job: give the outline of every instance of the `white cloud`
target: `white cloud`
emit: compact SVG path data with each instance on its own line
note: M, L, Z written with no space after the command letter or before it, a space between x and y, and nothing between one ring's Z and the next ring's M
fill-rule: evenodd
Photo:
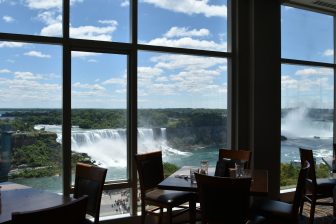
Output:
M62 0L25 0L27 7L29 7L31 9L45 10L54 9L61 9L62 7ZM72 5L78 2L79 3L84 1L82 0L70 0L70 4Z
M176 12L183 13L190 15L197 14L203 14L207 17L217 16L222 17L227 17L227 6L225 5L212 5L208 4L209 0L143 0L143 2L150 4L152 4L157 7L169 10Z
M122 0L121 5L121 7L128 7L130 4L129 0Z
M42 36L60 36L62 33L62 23L54 23L56 24L51 24L47 26L42 28L41 32L40 32Z
M202 49L211 50L222 51L226 51L227 47L226 48L226 43L220 44L217 43L213 41L201 40L199 40L193 39L189 37L185 37L178 39L168 39L164 37L162 38L158 38L151 40L147 43L145 44L154 45L164 46L175 47L182 47L187 48Z
M12 73L10 70L6 69L0 69L0 73L4 74L8 74Z
M51 58L51 55L45 54L41 53L43 52L35 51L30 51L25 53L24 54L24 55L33 57L44 58Z
M76 38L83 39L91 39L105 41L111 41L112 39L112 33L116 30L116 26L97 27L95 26L81 26L76 28L72 27L70 28L70 32L71 36Z
M0 41L0 48L6 47L11 48L16 48L21 47L27 45L26 43L18 42L12 42Z
M88 62L93 63L97 63L98 61L94 59L89 59Z
M171 27L169 31L168 32L164 34L164 36L169 38L176 37L183 37L200 36L207 36L210 34L209 30L204 28L198 30L196 29L189 30L191 29L184 27Z
M98 20L98 22L102 24L106 24L116 27L118 24L119 23L115 20Z
M332 75L332 69L324 68L308 68L304 69L298 70L295 72L295 75L302 75L306 76L313 75Z
M100 53L85 52L79 51L72 51L71 55L73 58L88 57L92 57L100 55Z
M42 79L42 76L40 75L36 75L31 72L22 72L18 71L14 73L16 79L31 80L38 80Z
M14 18L10 16L3 16L2 18L5 22L9 23L14 21Z
M220 94L226 94L227 90L226 83L218 84L218 78L222 79L225 77L223 73L225 70L227 62L221 58L198 57L185 55L162 55L160 56L152 57L150 61L154 63L152 67L139 67L138 70L139 96L161 95L200 94L203 96L217 96Z
M334 54L334 53L333 49L328 49L324 51L323 54L325 56L333 56Z
M62 6L62 0L26 0L27 7L29 7L31 9L42 9L46 10L55 8L59 8L59 10Z
M38 16L37 16L39 20L46 24L51 25L57 23L62 23L62 15L57 12L53 11L44 11L40 13L39 12Z
M118 78L112 78L110 79L109 79L103 82L102 84L105 85L112 85L116 84L125 86L126 84L126 79Z
M98 91L104 91L105 89L104 87L98 84L92 84L94 85L88 84L82 84L79 82L77 82L73 84L73 86L74 88L87 89Z

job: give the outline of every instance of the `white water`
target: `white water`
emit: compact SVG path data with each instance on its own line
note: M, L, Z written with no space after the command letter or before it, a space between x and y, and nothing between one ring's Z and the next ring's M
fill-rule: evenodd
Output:
M77 152L86 153L99 165L106 167L112 167L123 168L127 167L127 150L126 129L93 129L87 130L76 127L72 127L72 133L71 137L72 145L72 150ZM161 133L155 139L153 129L147 128L138 128L138 147L139 153L161 150L163 154L163 157L182 156L188 156L190 153L177 150L172 148L167 145L166 134L166 128L161 128ZM43 130L53 132L57 134L57 142L62 143L62 127L58 125L37 125L33 128L37 130Z
M307 138L316 137L325 138L329 138L333 136L333 123L329 121L314 121L308 117L308 109L303 107L292 110L288 113L285 118L282 119L281 131L282 135L288 138Z

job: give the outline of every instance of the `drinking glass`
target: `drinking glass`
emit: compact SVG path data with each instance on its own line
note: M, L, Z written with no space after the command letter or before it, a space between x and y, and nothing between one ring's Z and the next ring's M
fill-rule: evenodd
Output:
M200 167L200 173L203 174L208 175L208 160L201 160Z
M196 183L195 173L199 173L199 168L190 168L190 179L192 184Z
M245 161L238 161L235 163L235 167L237 171L237 177L243 177L244 175L244 167Z

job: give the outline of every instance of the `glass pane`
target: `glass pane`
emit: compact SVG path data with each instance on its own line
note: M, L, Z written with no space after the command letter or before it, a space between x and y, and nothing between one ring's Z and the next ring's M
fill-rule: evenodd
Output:
M281 119L281 133L282 137L281 146L281 161L283 164L296 164L300 160L299 151L299 147L303 147L312 149L317 163L321 163L321 157L329 155L332 156L333 128L334 79L333 70L328 68L288 65L282 65L281 88L282 86ZM297 177L286 177L287 181L285 181L285 175L281 182L284 185L296 184Z
M125 42L129 42L130 34L130 24L129 20L130 16L130 11L129 0L106 0L102 1L92 0L87 0L85 1L79 1L75 4L71 4L70 9L70 37L74 38L85 39L97 40L104 41Z
M129 214L130 212L130 195L131 189L125 188L127 189L108 190L104 190L102 196L101 206L100 211L100 216L120 215L125 214Z
M79 52L73 51L72 54L72 149L72 159L73 165L79 161L94 164L108 168L106 180L114 180L127 179L127 148L126 133L127 83L126 75L127 73L127 56L110 54L99 53Z
M51 131L49 127L61 127L62 123L62 51L61 47L53 45L44 45L6 42L1 42L2 46L0 57L0 130L1 134L0 155L0 179L4 180L8 177L10 181L15 182L42 189L58 192L62 192L62 157L61 142L59 138L61 131L56 133Z
M0 32L12 33L25 34L35 35L50 36L62 36L62 0L45 1L43 0L28 0L22 1L2 0L0 3L0 12L1 16L0 25ZM78 4L79 0L75 0L70 2L74 4Z
M176 166L191 165L200 166L200 160L209 160L210 165L214 167L218 157L218 148L227 146L227 60L224 58L202 57L183 55L163 54L144 52L140 52L138 58L139 62L138 73L138 152L145 152L157 150L162 150L164 162L174 163Z
M328 15L290 7L282 6L281 27L282 58L298 59L312 61L327 62L332 63L334 54L333 49L334 48L333 41L333 17Z
M227 51L227 39L228 35L227 22L227 0L194 1L184 0L169 2L171 1L157 1L145 0L139 2L139 42L144 44L153 45L199 49L221 51Z

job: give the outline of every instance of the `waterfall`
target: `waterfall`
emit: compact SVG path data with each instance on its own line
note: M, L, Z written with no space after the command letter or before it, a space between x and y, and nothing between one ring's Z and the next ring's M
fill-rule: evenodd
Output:
M107 167L127 167L127 135L125 129L90 129L90 130L73 127L72 129L71 140L72 144L71 146L73 151L82 153L86 153L94 160L101 165ZM138 149L139 153L161 150L164 156L162 157L178 155L188 156L189 153L180 151L172 148L167 145L166 132L166 128L160 128L154 133L153 128L138 128ZM62 143L62 127L58 125L36 125L35 130L43 130L53 132L57 134L56 142Z
M320 121L312 120L308 115L309 110L305 107L301 107L296 109L291 110L281 121L281 134L289 138L312 138L314 137L329 138L333 136L333 123L329 121Z

